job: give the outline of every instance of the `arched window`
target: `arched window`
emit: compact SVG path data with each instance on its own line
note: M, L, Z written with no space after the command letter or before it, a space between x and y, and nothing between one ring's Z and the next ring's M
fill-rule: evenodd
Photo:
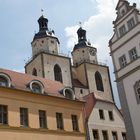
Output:
M34 68L32 72L32 75L37 76L37 70Z
M73 99L73 95L69 89L66 89L65 92L65 97L69 99Z
M0 86L9 87L11 86L11 81L9 76L5 74L1 73L0 74Z
M33 92L38 93L42 93L43 95L44 91L44 86L43 85L40 81L34 80L31 82L30 83L30 88Z
M41 88L39 84L35 83L33 83L32 86L32 91L37 93L41 93Z
M62 83L63 82L62 78L62 74L61 69L57 64L54 66L54 78L56 81L60 81Z
M96 85L97 90L102 91L104 91L104 89L101 75L98 71L95 73L95 77Z
M74 100L75 99L75 95L73 90L71 88L67 87L63 89L63 95L68 99Z

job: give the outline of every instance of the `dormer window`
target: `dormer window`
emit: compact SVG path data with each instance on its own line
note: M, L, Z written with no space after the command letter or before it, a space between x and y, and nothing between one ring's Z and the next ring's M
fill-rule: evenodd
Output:
M31 92L38 93L43 93L44 92L44 88L43 84L39 81L35 80L37 81L32 81L30 84L30 89L33 91Z
M75 99L75 95L73 90L70 88L64 88L63 91L63 95L68 99L74 100Z
M0 86L6 87L10 87L11 85L11 81L8 75L4 74L5 73L0 73Z

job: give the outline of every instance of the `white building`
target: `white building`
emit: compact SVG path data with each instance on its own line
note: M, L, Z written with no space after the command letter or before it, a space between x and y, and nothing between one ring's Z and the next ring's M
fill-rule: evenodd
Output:
M86 36L86 31L80 27L77 32L78 36L78 43L73 47L72 55L73 65L71 64L71 60L69 57L59 54L59 42L58 38L54 35L54 31L48 31L48 20L43 16L41 16L38 21L39 25L39 32L35 34L34 38L32 42L32 57L30 61L26 64L25 69L26 73L45 78L58 81L62 83L70 89L73 89L75 94L76 98L81 98L85 97L90 96L90 93L96 93L99 99L101 98L102 100L93 100L90 105L85 105L89 107L94 107L90 108L91 116L89 116L88 122L86 125L92 124L89 130L87 127L87 139L96 140L100 138L100 140L107 140L111 138L122 140L120 139L126 140L125 128L122 116L115 105L110 81L109 72L109 68L105 65L98 62L97 57L97 49L92 46L90 42L87 41ZM105 118L101 119L98 115L105 111ZM86 116L88 112L88 109L84 111ZM113 120L109 120L109 113L111 118ZM71 95L68 93L66 94L69 96ZM97 134L100 136L97 138ZM95 131L94 127L96 129L96 133Z
M113 22L114 26L114 34L110 41L109 40L110 54L111 54L114 66L114 71L116 78L117 85L121 103L125 121L127 131L128 139L131 140L139 140L140 138L140 85L140 15L139 11L136 7L135 3L131 6L127 0L119 0L119 1L116 8L117 12L117 17L115 21Z

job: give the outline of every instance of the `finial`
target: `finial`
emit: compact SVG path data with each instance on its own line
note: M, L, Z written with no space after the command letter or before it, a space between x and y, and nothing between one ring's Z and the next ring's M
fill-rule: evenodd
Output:
M43 15L44 10L42 9L41 8L42 17Z
M82 29L82 22L80 20L79 25Z

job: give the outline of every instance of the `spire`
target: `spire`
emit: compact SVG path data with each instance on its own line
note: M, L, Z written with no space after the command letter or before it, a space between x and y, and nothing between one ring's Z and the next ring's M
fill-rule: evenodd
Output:
M39 31L44 31L48 30L48 19L46 18L42 15L38 20L39 26Z
M81 42L85 41L83 42L87 41L86 36L86 30L82 29L82 27L81 27L77 30L78 38L78 42L79 42L83 41Z

